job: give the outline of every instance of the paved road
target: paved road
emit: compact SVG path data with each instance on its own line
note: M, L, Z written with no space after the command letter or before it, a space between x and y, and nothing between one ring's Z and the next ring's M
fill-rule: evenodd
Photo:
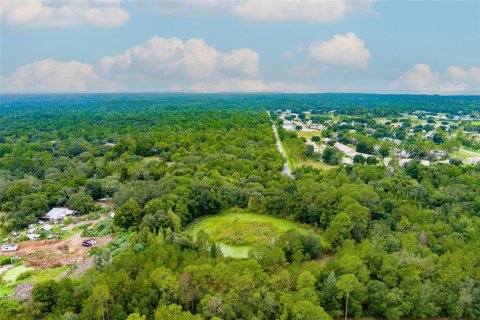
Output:
M291 171L290 167L289 167L286 154L281 143L279 135L276 127L270 115L270 111L267 111L268 114L272 122L272 127L276 140L277 149L278 149L281 154L284 161L283 169L282 173L285 177L289 178L293 178Z

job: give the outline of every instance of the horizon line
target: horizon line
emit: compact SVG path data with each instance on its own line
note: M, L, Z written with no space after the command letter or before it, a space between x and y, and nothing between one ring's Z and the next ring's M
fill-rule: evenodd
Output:
M0 92L0 96L31 96L36 95L40 96L53 95L93 95L138 94L156 94L189 95L264 95L268 94L275 95L306 95L310 94L325 95L329 94L358 95L398 95L421 96L440 96L444 97L455 96L469 96L471 97L480 96L480 92L468 92L452 94L444 93L422 93L400 92L391 92L387 93L377 92L341 92L329 91L323 92L319 91L305 92L284 92L270 91L248 92L249 91L242 92L236 91L228 92L230 91L208 92L197 92L183 91L179 92L173 91L124 91L120 92L34 92L4 93Z

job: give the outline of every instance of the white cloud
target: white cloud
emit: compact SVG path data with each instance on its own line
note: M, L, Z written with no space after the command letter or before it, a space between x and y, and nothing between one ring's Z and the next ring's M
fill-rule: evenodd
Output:
M469 71L456 66L452 66L448 68L446 74L442 76L437 72L432 71L429 65L420 63L415 65L410 69L408 70L394 82L393 87L418 93L433 94L431 93L448 94L458 94L471 92L480 93L480 68L476 67L472 67Z
M223 52L206 43L203 39L194 38L184 41L178 38L169 38L153 37L144 44L131 47L122 54L104 57L96 64L89 64L76 61L62 62L50 59L38 61L18 68L9 76L1 77L1 92L18 93L25 92L34 93L57 92L109 92L122 90L135 91L166 91L170 90L201 91L209 92L214 91L283 91L293 89L303 90L303 88L295 87L280 83L273 83L267 84L258 78L260 73L258 53L248 48L235 49L228 52Z
M331 23L343 20L348 13L367 11L371 10L372 0L283 0L279 1L265 0L232 0L228 1L220 0L210 0L206 1L170 1L150 2L138 4L138 6L158 14L169 14L182 12L187 13L203 11L204 12L215 10L222 12L226 12L244 19L260 21L304 21L312 23Z
M68 27L88 25L99 27L114 27L122 25L128 21L129 17L129 13L120 6L122 0L71 0L57 1L35 0L26 0L22 1L14 0L2 0L0 3L0 15L2 22L8 25L17 26L45 28L50 27Z
M169 38L153 37L144 44L127 49L123 54L101 58L99 69L103 75L122 76L130 76L141 75L146 78L155 78L161 80L183 79L192 80L210 79L233 75L247 77L251 77L259 74L259 54L249 49L244 48L232 50L231 52L222 52L209 45L202 39L194 38L186 41L176 38Z
M430 90L433 86L437 86L439 81L439 77L438 73L432 72L430 66L425 64L416 64L403 75L399 80L399 84L404 84L405 86L414 88L416 91L425 92Z
M272 1L267 0L247 0L236 2L230 10L233 14L246 19L262 21L300 21L330 23L343 20L346 14L351 8L348 1L297 0Z
M187 85L175 85L170 87L170 90L176 92L212 93L219 92L293 92L297 93L308 92L314 92L314 89L301 84L292 84L281 82L267 82L255 79L222 79L222 80L210 82L200 82Z
M358 67L363 67L367 65L370 59L371 55L369 51L365 46L365 42L361 39L357 37L355 33L351 33L351 32L344 35L335 35L332 39L325 41L317 41L312 43L309 48L309 57L317 61L333 64L344 65L348 65Z
M48 59L39 61L19 67L12 75L5 77L1 77L1 83L0 88L2 93L65 93L88 92L115 92L122 88L116 83L112 81L106 80L96 74L92 65L76 61L62 62Z
M447 72L450 78L451 78L456 81L463 82L479 82L480 84L480 67L473 67L469 70L465 70L459 67L455 66L452 66L448 68Z

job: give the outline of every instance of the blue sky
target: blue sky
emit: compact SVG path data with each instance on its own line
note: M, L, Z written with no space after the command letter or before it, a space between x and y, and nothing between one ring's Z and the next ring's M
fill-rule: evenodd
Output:
M154 1L114 0L102 1L82 0L58 2L45 0L25 1L2 0L0 13L1 25L1 93L10 93L160 91L217 92L231 91L240 92L346 92L480 94L480 1L350 1L294 0L272 1L264 0Z

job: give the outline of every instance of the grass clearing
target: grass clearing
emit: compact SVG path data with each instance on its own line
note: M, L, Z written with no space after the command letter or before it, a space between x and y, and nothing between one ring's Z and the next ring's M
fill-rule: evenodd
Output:
M464 149L464 148L459 150L457 151L459 152L455 151L451 154L456 158L460 159L464 159L473 157L477 157L480 156L480 153L477 152L472 150Z
M157 156L152 156L148 157L143 157L142 162L147 163L158 161L161 161L161 158Z
M0 298L5 297L14 293L14 290L11 288L7 286L3 285L0 284Z
M315 130L311 131L298 131L297 134L299 137L303 137L307 139L308 140L312 140L310 139L314 136L318 136L321 137L321 131L319 130Z
M296 162L286 142L282 140L280 140L285 153L287 158L287 162L291 170L293 171L297 166Z
M309 159L305 160L301 159L297 159L296 161L299 166L309 166L317 169L330 170L333 168L338 167L336 166L330 165L326 163L321 161L311 160Z
M271 244L279 236L289 229L294 229L303 234L307 234L309 230L295 223L288 220L266 215L251 213L245 210L236 208L219 215L204 217L198 219L187 227L186 231L194 236L201 230L205 231L208 234L218 243L224 255L239 258L247 257L249 251L256 243Z
M32 277L27 280L30 281L39 282L48 280L55 279L62 273L71 269L70 268L69 266L60 266L62 267L52 268L42 269L38 269L33 272Z
M34 270L34 268L30 267L26 267L22 265L18 266L17 266L9 270L4 274L2 278L6 283L15 282L18 276L24 272L32 270Z

